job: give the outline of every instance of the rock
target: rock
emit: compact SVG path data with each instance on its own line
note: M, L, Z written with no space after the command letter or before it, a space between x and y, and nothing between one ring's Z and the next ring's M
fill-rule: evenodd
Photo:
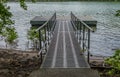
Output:
M8 73L10 71L7 69L0 69L0 73Z
M18 75L18 77L22 77L22 75Z
M4 58L0 58L0 62L2 62L6 60Z

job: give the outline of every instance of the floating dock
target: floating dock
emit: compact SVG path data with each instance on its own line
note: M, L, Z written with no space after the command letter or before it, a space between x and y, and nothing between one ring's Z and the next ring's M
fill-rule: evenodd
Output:
M96 27L97 25L97 20L96 20L91 16L89 16L85 15L87 16L79 16L78 18L83 21L89 26L91 26Z
M33 26L38 27L42 25L51 18L47 16L43 17L44 16L35 16L31 21L30 19L30 24Z
M30 19L30 23L33 27L34 26L38 27L42 25L51 18L49 17L51 16L43 16L45 17L41 16L35 16L31 21ZM83 21L89 26L96 27L97 25L97 20L96 20L91 16L78 16L79 19ZM63 18L58 18L58 20L62 20L61 19L63 20L66 20L66 19L65 19L62 17ZM69 19L71 18L67 17L67 19L68 20Z

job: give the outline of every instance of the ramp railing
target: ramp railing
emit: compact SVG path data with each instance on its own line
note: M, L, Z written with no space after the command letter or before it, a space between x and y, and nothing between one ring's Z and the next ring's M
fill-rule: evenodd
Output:
M39 55L41 60L41 64L43 60L43 54L46 53L51 39L52 37L53 32L56 24L56 12L55 12L52 17L41 26L37 29L36 28L36 32L40 33L39 34Z
M90 32L93 32L93 29L90 27L88 25L78 18L71 12L71 23L75 32L76 37L81 47L81 51L85 52L86 50L87 52L87 60L89 64L90 50Z

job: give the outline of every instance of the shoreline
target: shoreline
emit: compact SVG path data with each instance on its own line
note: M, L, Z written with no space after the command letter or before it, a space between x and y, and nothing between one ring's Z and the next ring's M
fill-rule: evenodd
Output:
M0 48L0 77L28 77L32 71L34 71L38 69L39 69L41 64L40 63L40 59L38 55L38 52L36 51L25 51L10 49L4 49ZM92 66L101 66L99 67L103 66L104 62L104 58L100 57L97 57L94 56L90 57L90 65L92 69ZM99 71L98 68L97 70Z
M40 65L40 58L38 56L38 52L34 51L30 51L26 52L18 50L6 49L0 49L0 77L28 77L31 72L37 69L39 69Z

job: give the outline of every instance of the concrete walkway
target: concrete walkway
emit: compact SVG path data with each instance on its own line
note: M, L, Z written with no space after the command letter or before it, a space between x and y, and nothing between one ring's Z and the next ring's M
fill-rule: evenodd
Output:
M97 71L93 70L92 70L89 68L66 68L68 69L64 68L48 68L46 69L42 68L40 69L35 71L28 77L100 77Z

